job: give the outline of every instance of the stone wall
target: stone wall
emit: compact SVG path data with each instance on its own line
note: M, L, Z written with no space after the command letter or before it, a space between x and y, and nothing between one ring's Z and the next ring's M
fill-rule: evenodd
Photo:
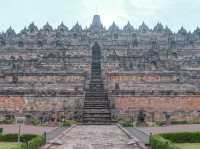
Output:
M0 109L3 110L9 110L13 111L18 110L23 110L26 106L26 99L25 101L24 97L18 96L17 97L13 96L0 96Z
M12 115L19 114L23 115L26 114L32 114L39 117L44 116L46 116L43 114L47 112L50 117L53 116L55 117L55 114L59 116L64 115L65 115L66 118L70 118L74 116L74 112L80 114L81 112L81 108L83 105L84 96L82 94L81 96L77 96L59 97L38 97L28 96L30 97L24 96L1 96L0 99L0 114L7 114L11 112L14 114ZM50 116L49 114L53 113Z
M147 115L147 119L150 121L160 121L165 120L165 116L166 112L170 113L172 119L179 121L182 120L187 120L196 121L200 122L200 115L199 111L200 101L200 96L120 96L114 97L113 95L112 100L113 98L113 103L116 109L116 112L118 112L119 116L126 117L133 117L135 120L140 109L145 111Z

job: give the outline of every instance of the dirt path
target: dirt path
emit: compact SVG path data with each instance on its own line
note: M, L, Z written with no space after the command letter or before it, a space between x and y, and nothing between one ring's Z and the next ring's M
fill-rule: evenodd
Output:
M140 149L134 144L135 140L130 140L126 134L118 127L114 125L100 125L102 126L94 125L80 125L73 128L62 137L58 139L60 140L58 141L62 143L62 145L55 145L50 147L49 149Z

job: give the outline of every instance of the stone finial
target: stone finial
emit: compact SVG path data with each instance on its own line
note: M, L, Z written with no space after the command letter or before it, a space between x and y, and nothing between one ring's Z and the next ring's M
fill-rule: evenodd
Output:
M109 27L108 31L113 32L118 32L120 29L119 28L115 23L114 21L113 24Z
M52 26L48 24L50 23L47 22L43 27L43 30L48 32L53 30Z
M168 26L165 26L165 30L164 28L165 33L172 34L172 32Z
M8 38L17 36L16 35L16 34L14 30L15 29L12 29L11 25L8 30L6 32L6 37Z
M37 32L38 30L37 26L33 23L35 22L32 22L28 27L28 31L31 33Z
M132 25L131 25L129 21L128 21L127 25L124 26L123 31L127 33L130 33L134 31L134 29Z
M187 35L187 42L188 40L190 44L193 44L194 39L195 40L194 36L191 32L190 30Z
M141 26L139 26L139 31L143 33L145 33L149 31L150 31L149 27L143 22Z
M67 26L66 27L62 21L61 23L57 28L57 30L61 32L65 32L69 30Z
M102 26L101 20L99 15L94 15L92 23L89 29L92 31L97 32L103 29L103 24Z
M180 30L179 29L178 34L185 36L187 33L186 29L182 26Z
M163 26L159 21L155 27L154 27L153 31L159 33L163 32L164 30Z
M28 30L25 26L24 29L23 28L20 32L20 34L27 34Z
M197 27L194 31L193 33L194 35L198 35L200 38L200 29L197 25Z
M77 21L76 25L73 26L71 30L73 32L81 32L82 31L82 27L80 26L78 22Z
M99 15L94 15L93 20L91 26L92 27L102 28L102 25L101 20Z

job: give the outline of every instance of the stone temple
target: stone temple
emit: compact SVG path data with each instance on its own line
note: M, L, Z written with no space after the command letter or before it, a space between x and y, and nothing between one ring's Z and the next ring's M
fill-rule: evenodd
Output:
M69 30L62 22L55 30L47 23L44 27L40 29L33 23L16 34L14 30L10 28L4 33L0 33L0 110L1 114L33 114L41 118L55 121L64 116L67 118L82 119L85 123L110 121L111 118L128 117L136 120L141 110L145 112L147 121L159 121L164 120L170 115L172 119L199 121L200 113L200 27L193 32L189 32L182 27L177 33L173 33L168 27L164 27L160 22L151 30L144 22L137 30L129 23L121 29L114 22L107 30L102 24L99 15L95 15L89 28L83 29L78 23Z

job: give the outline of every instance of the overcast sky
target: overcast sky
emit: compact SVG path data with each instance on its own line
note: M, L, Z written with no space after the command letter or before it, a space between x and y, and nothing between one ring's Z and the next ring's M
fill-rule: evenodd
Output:
M5 31L11 25L17 32L26 26L28 26L31 22L35 22L36 26L42 27L48 21L55 29L62 21L70 28L78 21L83 27L90 26L93 15L97 13L101 15L101 19L103 24L107 27L111 25L114 20L120 27L123 27L129 20L136 29L144 21L148 26L152 28L159 21L164 25L168 25L173 31L177 31L182 25L188 30L193 30L199 25L200 27L200 0L0 0L0 31Z

